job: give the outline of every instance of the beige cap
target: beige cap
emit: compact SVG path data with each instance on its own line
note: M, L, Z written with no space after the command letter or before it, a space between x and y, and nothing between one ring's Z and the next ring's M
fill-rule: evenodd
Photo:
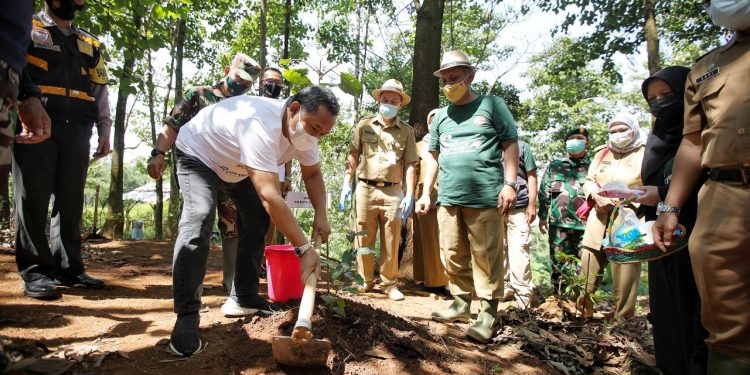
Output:
M383 83L380 89L374 90L372 93L373 98L379 101L381 93L387 91L395 92L401 96L402 100L402 105L406 105L410 103L411 97L404 93L403 86L401 82L395 79L389 79Z
M441 60L441 64L439 69L432 74L435 76L440 78L440 72L454 67L461 66L469 67L473 70L477 69L471 64L469 56L461 50L453 50L445 53Z

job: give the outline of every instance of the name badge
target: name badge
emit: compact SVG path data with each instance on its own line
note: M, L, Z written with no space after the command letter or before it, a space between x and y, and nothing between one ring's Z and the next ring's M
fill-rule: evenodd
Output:
M712 65L708 71L708 72L702 75L696 79L696 84L699 84L705 81L715 77L720 73L719 67L717 67Z

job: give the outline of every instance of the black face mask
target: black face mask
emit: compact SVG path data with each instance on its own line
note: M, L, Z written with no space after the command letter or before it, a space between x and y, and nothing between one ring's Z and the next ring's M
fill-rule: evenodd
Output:
M277 98L279 97L281 92L282 86L276 84L272 82L266 82L268 83L264 83L263 88L262 96L276 99Z
M72 0L46 0L47 5L52 13L61 19L68 21L73 20L76 11L84 10L84 5L78 5ZM53 8L53 2L56 1L60 4L58 8Z
M656 118L660 120L668 120L673 119L677 111L681 109L682 106L680 106L674 94L670 94L664 96L658 97L650 101L649 102L649 110L652 115Z

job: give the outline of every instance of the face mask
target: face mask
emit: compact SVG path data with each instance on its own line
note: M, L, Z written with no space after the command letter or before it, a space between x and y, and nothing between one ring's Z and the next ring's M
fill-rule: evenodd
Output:
M269 83L264 83L263 88L262 96L276 99L277 98L279 97L281 92L282 86L276 84L272 82L267 82Z
M295 128L290 130L289 136L290 142L298 151L305 151L309 150L314 147L318 144L318 139L313 136L309 134L304 130L304 126L301 120L298 121Z
M84 10L84 5L77 5L73 0L45 0L51 12L56 16L63 20L69 21L73 19L76 11ZM57 1L60 6L56 8L53 8L53 3Z
M467 87L464 81L458 83L450 85L445 85L442 90L447 99L451 102L454 103L462 99L467 91Z
M237 96L243 94L248 91L249 88L245 85L241 84L234 80L230 75L225 78L225 83L230 96Z
M575 154L579 154L585 150L586 145L586 141L581 139L571 139L566 141L566 151L570 154L574 155Z
M679 104L673 93L668 95L660 97L658 97L650 101L649 102L649 110L652 115L656 118L662 120L671 119L676 112L680 109Z
M379 108L379 112L384 119L389 120L397 116L398 111L398 107L393 105L387 104L380 104Z
M709 6L708 11L713 24L723 27L729 30L738 31L743 31L750 28L750 2L746 1L730 0L712 0Z
M633 133L632 129L627 131L618 133L610 133L609 136L610 143L620 148L627 147L633 140Z

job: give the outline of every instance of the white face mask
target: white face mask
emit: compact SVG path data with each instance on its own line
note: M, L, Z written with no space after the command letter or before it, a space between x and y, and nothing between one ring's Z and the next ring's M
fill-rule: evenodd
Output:
M633 130L628 130L628 131L616 133L609 133L609 139L612 144L620 148L627 147L633 140Z
M318 145L318 139L305 131L304 126L301 120L299 119L297 123L295 128L290 128L289 133L289 139L291 144L299 151L305 151L309 150L314 147ZM300 112L300 118L301 118L301 110Z
M750 28L750 1L742 0L712 0L708 10L712 23L730 30L737 31L743 31Z

